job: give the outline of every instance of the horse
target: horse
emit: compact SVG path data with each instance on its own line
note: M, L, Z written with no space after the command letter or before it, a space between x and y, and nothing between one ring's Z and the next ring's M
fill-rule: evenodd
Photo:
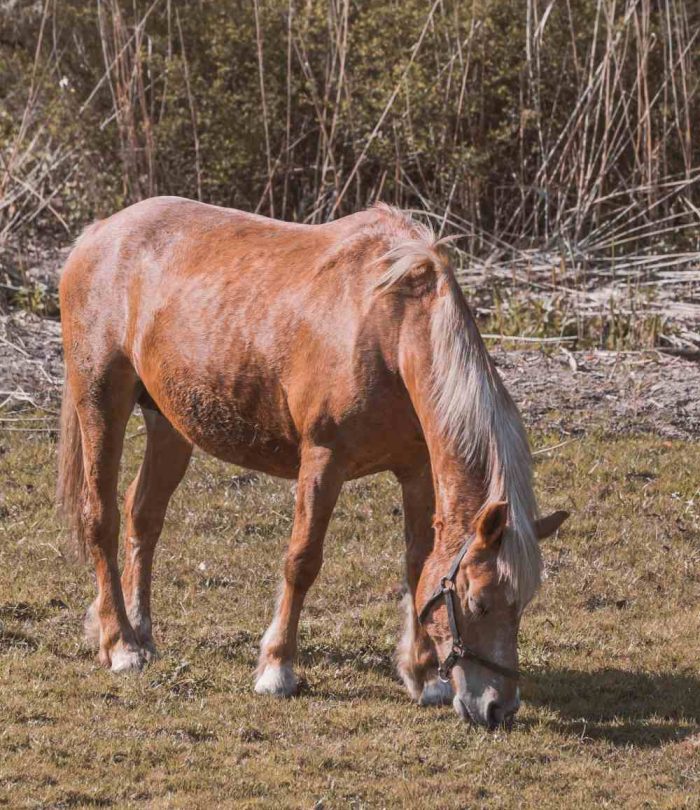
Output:
M542 561L538 541L557 530L568 514L560 511L540 520L533 490L531 454L522 421L491 360L454 273L444 244L426 227L399 210L381 205L321 225L296 224L174 197L143 200L87 228L75 244L62 271L59 290L66 370L61 412L57 498L77 545L94 563L98 592L85 617L86 636L98 646L100 663L116 672L138 671L155 656L151 614L152 562L168 503L186 471L194 447L242 467L297 481L293 525L274 617L261 642L254 690L264 695L291 696L299 684L293 668L301 606L321 567L324 536L343 482L383 471L392 471L401 486L405 524L406 623L397 652L397 669L411 697L422 704L451 702L460 717L491 728L510 723L519 706L517 640L521 614L540 584ZM138 402L147 433L144 459L125 496L125 564L120 574L117 480L127 422Z

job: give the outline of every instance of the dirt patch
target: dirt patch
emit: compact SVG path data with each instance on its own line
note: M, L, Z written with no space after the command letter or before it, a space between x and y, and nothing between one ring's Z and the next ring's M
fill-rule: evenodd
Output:
M595 428L618 434L649 432L670 438L691 438L700 436L700 363L678 356L670 356L658 351L640 352L587 351L546 354L541 352L509 351L497 349L491 351L507 386L530 427L575 435L584 434Z
M631 352L588 351L572 352L557 350L552 352L508 350L496 346L491 352L508 388L522 412L529 427L558 432L564 436L584 434L594 428L616 433L650 432L669 438L690 438L700 436L700 362L657 351ZM0 316L0 403L10 407L39 407L55 410L59 404L63 371L59 322L16 310Z
M40 317L22 310L13 310L8 314L0 314L0 406L16 407L26 405L52 409L59 404L63 375L63 368L60 323L55 320Z

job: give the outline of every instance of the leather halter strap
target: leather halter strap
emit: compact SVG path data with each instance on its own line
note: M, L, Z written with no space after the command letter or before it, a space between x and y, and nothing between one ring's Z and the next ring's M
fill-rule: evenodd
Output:
M456 580L458 570L476 535L472 534L467 538L454 558L447 574L441 578L437 589L429 598L418 615L419 623L424 624L432 609L440 599L444 599L447 612L448 621L452 642L452 647L450 652L438 668L438 677L444 682L449 681L450 674L458 660L463 659L474 661L502 676L517 680L521 677L520 671L503 666L482 656L464 644L456 620L455 604Z

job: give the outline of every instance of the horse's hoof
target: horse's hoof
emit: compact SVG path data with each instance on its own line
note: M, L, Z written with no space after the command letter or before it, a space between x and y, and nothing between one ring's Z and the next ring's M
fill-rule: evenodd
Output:
M86 641L91 645L95 647L99 645L100 633L100 629L97 605L97 599L90 604L85 614L84 621L84 633Z
M149 659L146 653L145 649L126 647L120 640L111 652L111 671L115 673L140 672L144 667Z
M452 686L449 682L444 682L437 677L425 683L419 701L419 705L424 706L437 706L448 705L452 703L454 694Z
M298 681L290 664L274 665L276 664L268 664L256 681L255 686L255 692L262 695L272 695L280 697L290 697L296 693L298 685Z
M145 657L147 662L150 663L158 658L158 656L155 644L151 634L150 623L147 628L142 627L137 624L132 622L132 624L136 637L137 642Z

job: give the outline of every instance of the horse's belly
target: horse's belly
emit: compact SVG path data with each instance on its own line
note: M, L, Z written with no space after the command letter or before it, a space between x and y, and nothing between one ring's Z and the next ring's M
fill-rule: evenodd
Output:
M161 411L188 440L208 453L227 462L283 477L295 477L299 467L299 443L293 423L287 409L283 389L273 380L259 378L253 381L245 375L231 377L221 374L206 376L183 372L176 375L161 376L160 379L144 380L147 390Z

